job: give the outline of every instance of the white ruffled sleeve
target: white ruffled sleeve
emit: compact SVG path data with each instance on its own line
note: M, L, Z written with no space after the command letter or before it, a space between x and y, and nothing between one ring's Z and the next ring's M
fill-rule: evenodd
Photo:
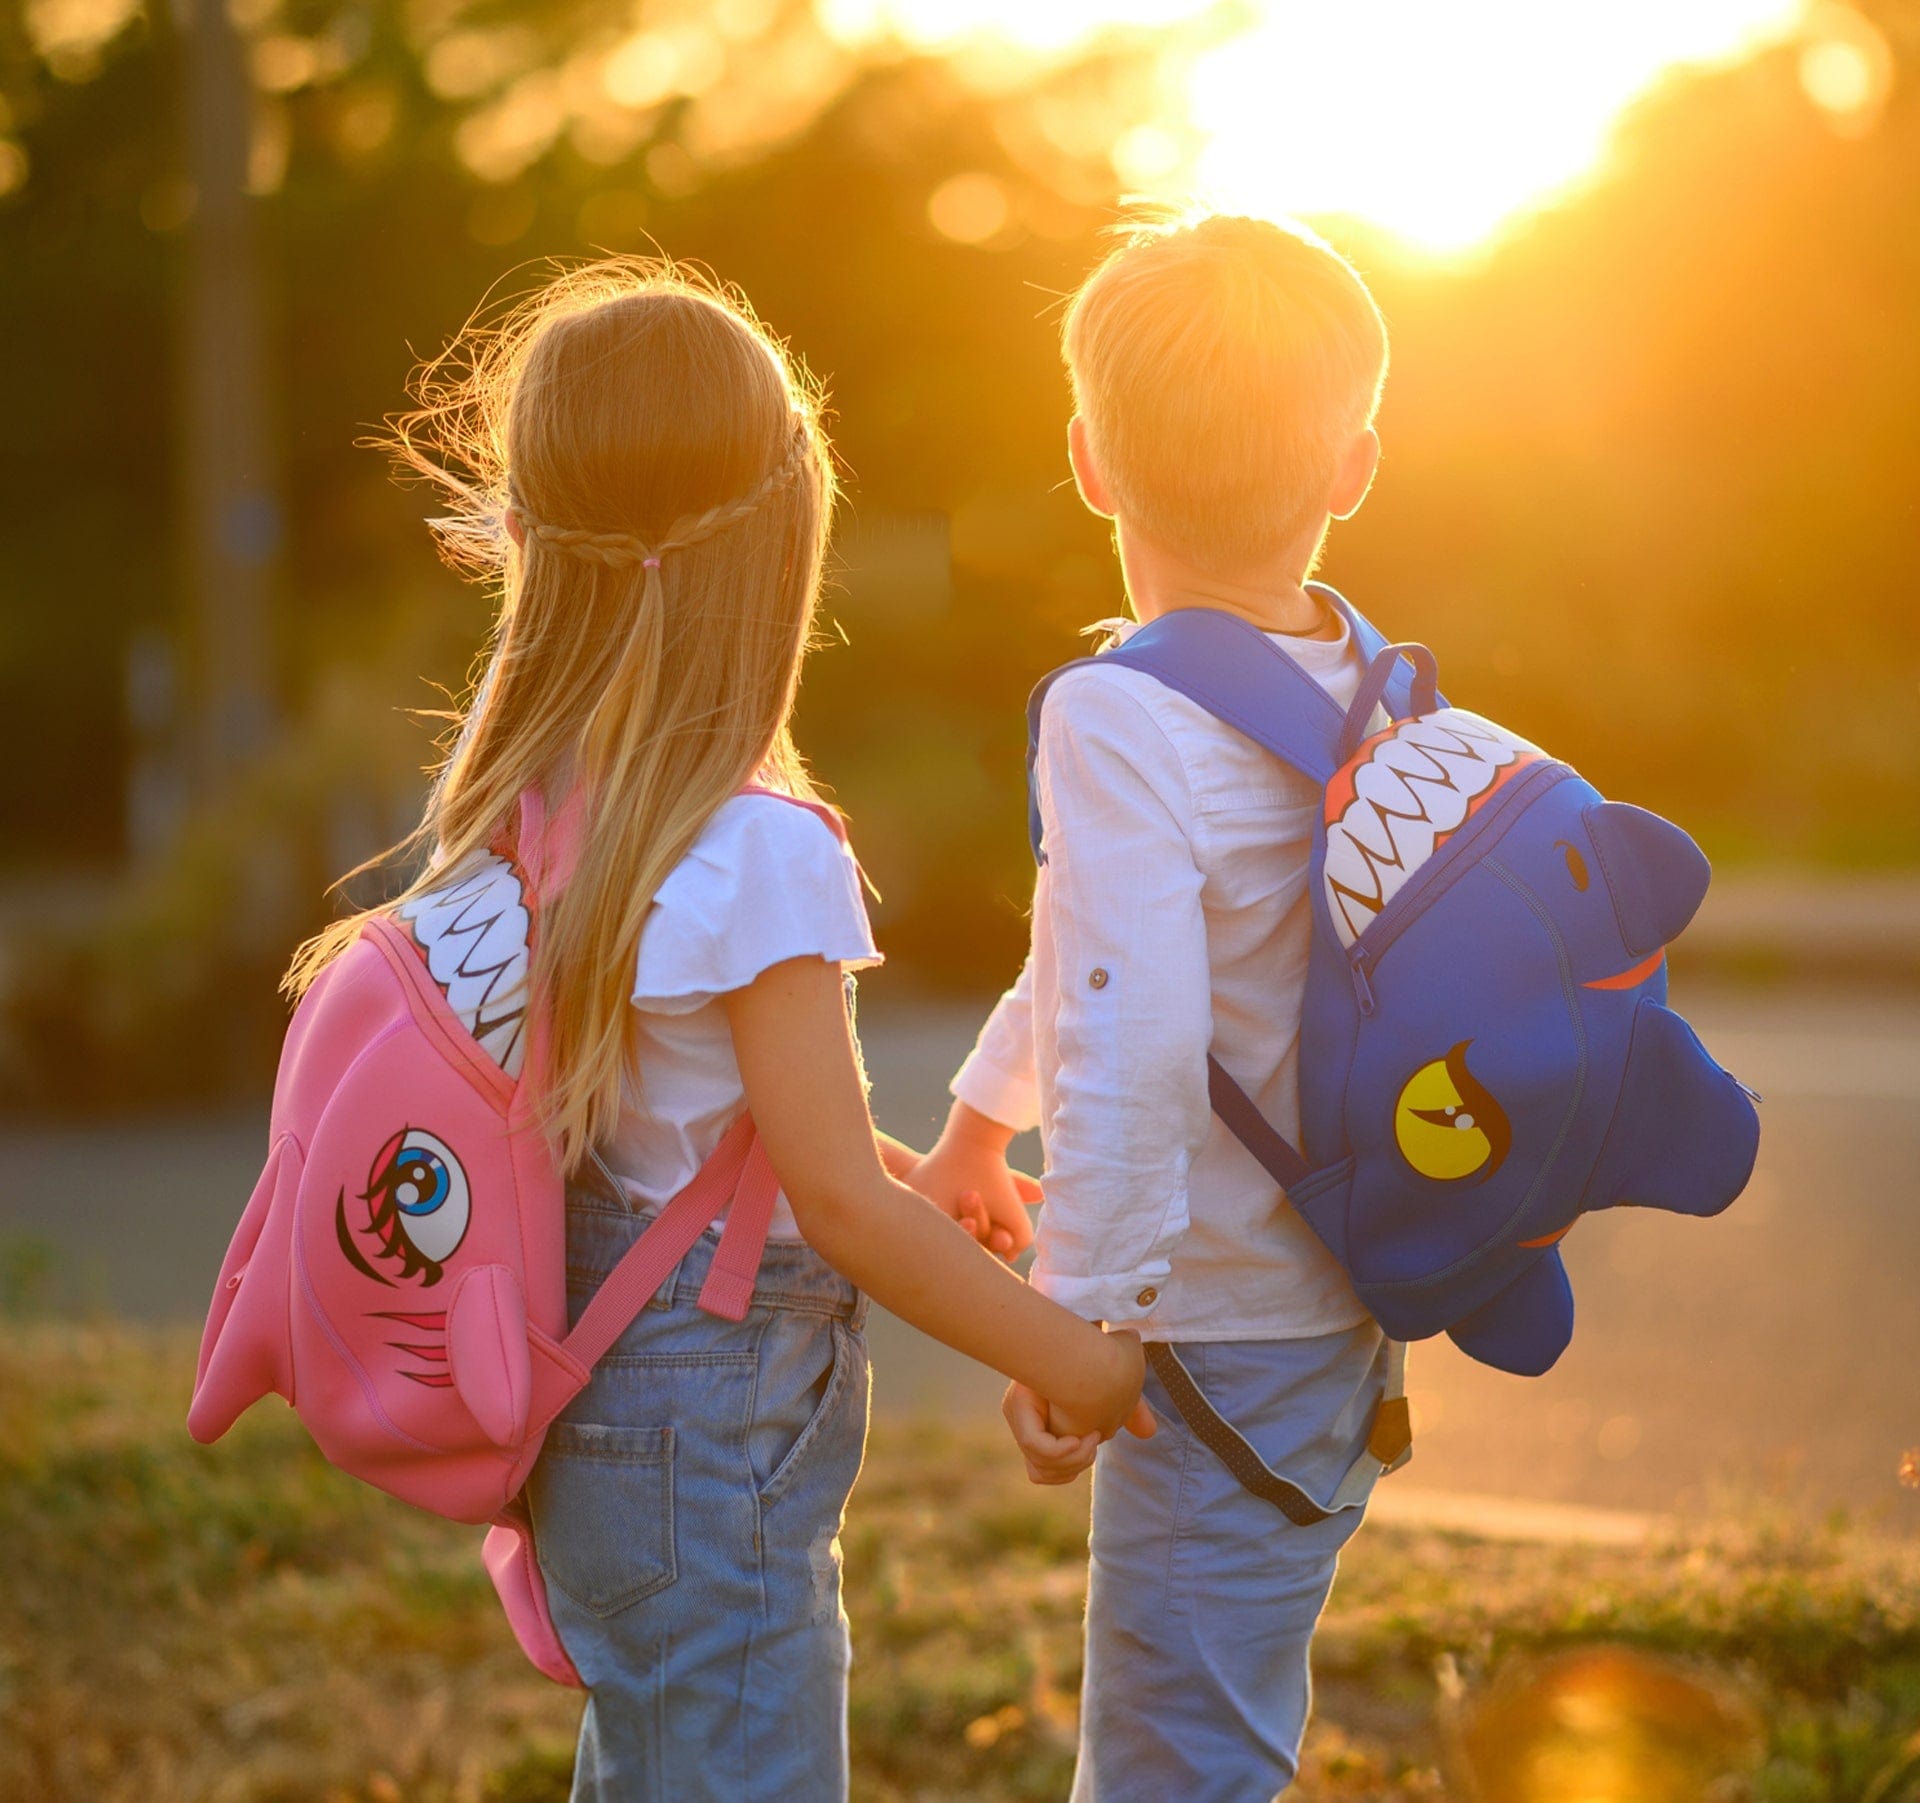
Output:
M808 955L858 970L882 962L872 938L857 865L849 848L809 809L771 795L741 795L724 802L658 891L640 937L633 1002L649 1012L689 1013L720 996L745 987L774 964Z

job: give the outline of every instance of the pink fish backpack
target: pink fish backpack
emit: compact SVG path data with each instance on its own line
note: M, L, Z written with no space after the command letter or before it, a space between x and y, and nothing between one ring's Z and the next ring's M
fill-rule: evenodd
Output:
M329 1462L417 1506L460 1522L492 1523L483 1557L522 1647L539 1669L562 1683L581 1683L552 1625L522 1490L552 1421L718 1213L729 1211L699 1306L720 1317L742 1319L750 1301L778 1183L745 1113L702 1168L635 1243L568 1331L563 1180L535 1114L545 1055L545 1022L529 1000L528 969L541 896L566 879L577 834L578 807L563 809L549 834L541 796L530 790L521 801L517 835L390 915L375 917L302 998L285 1039L271 1111L269 1158L227 1250L203 1336L188 1429L208 1444L269 1391L289 1401ZM815 808L840 837L838 815Z

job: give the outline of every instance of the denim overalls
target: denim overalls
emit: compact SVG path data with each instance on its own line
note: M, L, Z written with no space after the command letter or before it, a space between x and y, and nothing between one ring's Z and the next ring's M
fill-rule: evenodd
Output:
M805 1803L845 1799L848 1785L846 1690L851 1645L841 1600L839 1528L862 1458L870 1398L864 1296L801 1242L768 1243L748 1315L736 1324L701 1312L695 1301L718 1241L713 1231L698 1242L552 1427L528 1490L554 1620L588 1691L572 1794L577 1803ZM610 1189L579 1184L568 1191L569 1315L577 1313L649 1221Z

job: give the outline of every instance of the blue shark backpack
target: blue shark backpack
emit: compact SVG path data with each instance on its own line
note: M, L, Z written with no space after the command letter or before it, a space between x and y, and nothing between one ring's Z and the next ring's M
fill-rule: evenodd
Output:
M1166 613L1099 659L1153 675L1324 788L1309 870L1313 926L1300 1047L1302 1146L1286 1143L1225 1068L1209 1059L1213 1109L1335 1256L1385 1334L1400 1342L1446 1333L1473 1358L1520 1375L1546 1372L1570 1340L1575 1308L1558 1244L1582 1213L1625 1204L1715 1215L1744 1189L1758 1149L1756 1098L1717 1064L1667 1001L1665 949L1694 916L1709 883L1708 861L1684 831L1644 809L1606 800L1577 773L1509 730L1444 702L1427 647L1390 644L1334 590L1312 589L1346 617L1367 667L1347 711L1262 632L1222 611ZM1028 716L1035 750L1042 706L1058 670L1036 689ZM1183 1374L1156 1364L1179 1402Z

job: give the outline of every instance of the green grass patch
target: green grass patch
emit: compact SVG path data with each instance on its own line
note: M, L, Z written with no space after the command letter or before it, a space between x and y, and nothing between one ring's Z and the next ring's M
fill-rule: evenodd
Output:
M260 1407L215 1449L196 1448L183 1429L194 1347L188 1337L70 1321L18 1319L0 1325L0 1796L73 1803L558 1803L566 1797L578 1698L541 1680L515 1650L477 1559L478 1532L421 1515L331 1471L284 1408ZM1831 1523L1760 1517L1689 1523L1680 1537L1639 1550L1506 1545L1369 1526L1348 1552L1316 1653L1319 1704L1297 1797L1301 1800L1467 1798L1458 1764L1477 1708L1525 1669L1583 1649L1623 1648L1661 1672L1699 1673L1752 1729L1746 1776L1710 1794L1762 1803L1920 1800L1920 1549ZM857 1653L852 1703L857 1799L1061 1799L1072 1771L1087 1490L1034 1491L990 1431L880 1428L844 1536ZM1594 1792L1619 1803L1683 1794L1658 1788Z

